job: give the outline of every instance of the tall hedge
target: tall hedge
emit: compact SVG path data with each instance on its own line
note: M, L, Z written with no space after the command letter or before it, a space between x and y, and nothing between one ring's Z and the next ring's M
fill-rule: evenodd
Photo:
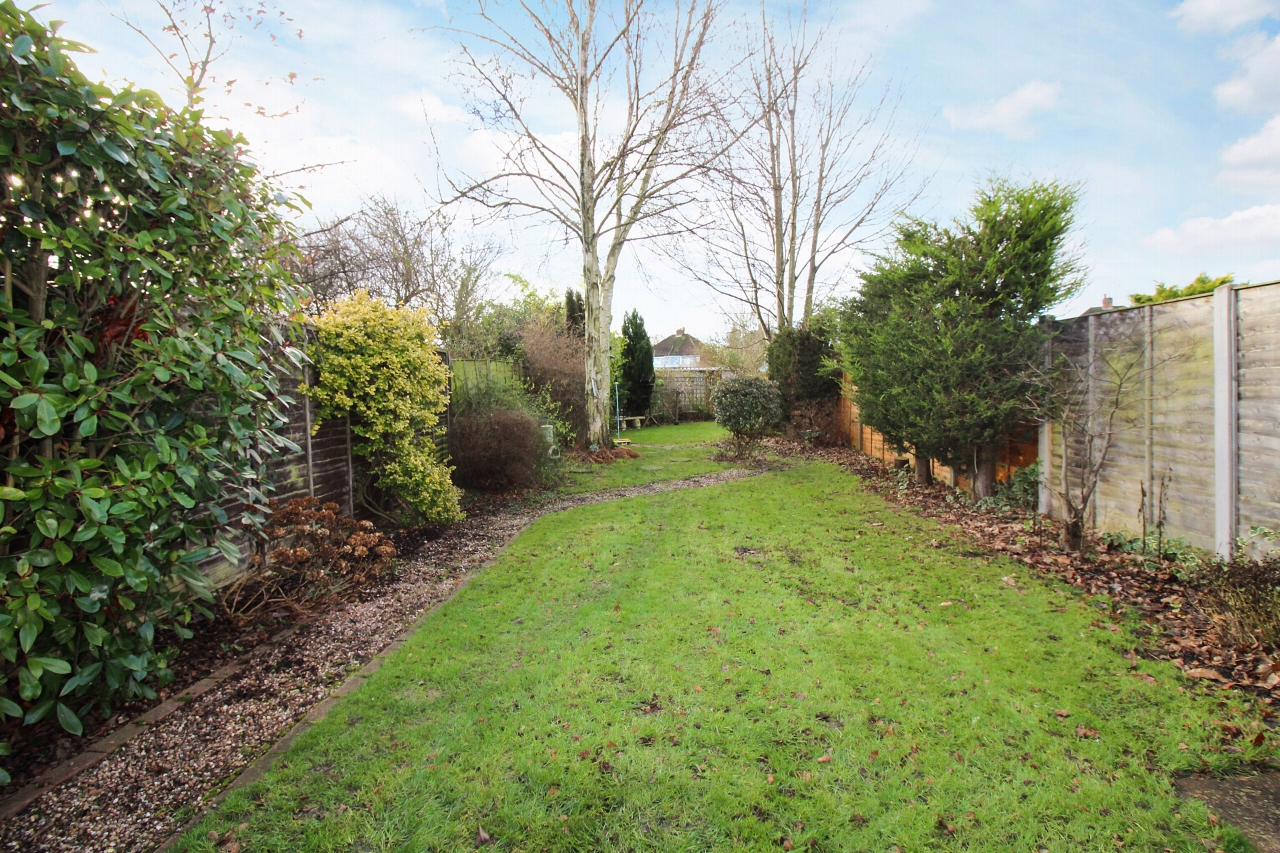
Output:
M839 382L831 374L827 363L835 361L836 354L830 335L822 328L783 327L775 333L767 348L769 379L776 384L781 395L784 414L789 414L792 406L800 402L838 397L840 390Z
M172 640L190 635L185 626L211 593L197 565L213 553L217 530L228 521L223 506L247 505L247 523L261 522L265 459L290 444L276 432L284 424L278 378L297 353L282 322L295 308L283 263L289 231L276 209L287 199L267 188L246 155L244 139L205 127L198 112L173 113L154 93L94 86L67 57L81 49L8 2L0 4L0 159L6 179L0 204L4 312L0 325L0 448L4 469L0 503L0 714L31 724L52 717L77 734L85 714L126 700L155 697L153 685L167 681Z

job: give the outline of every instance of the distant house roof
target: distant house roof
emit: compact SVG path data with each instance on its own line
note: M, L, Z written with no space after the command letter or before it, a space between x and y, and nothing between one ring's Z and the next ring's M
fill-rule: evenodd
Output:
M653 345L653 357L662 358L673 356L695 356L699 355L703 346L702 342L690 335L684 334L684 328L679 328L676 333Z

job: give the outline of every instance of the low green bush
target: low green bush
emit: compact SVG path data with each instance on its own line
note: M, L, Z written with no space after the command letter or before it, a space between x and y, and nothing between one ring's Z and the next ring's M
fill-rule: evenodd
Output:
M715 388L712 399L716 422L731 433L735 451L739 455L746 453L754 443L779 425L782 419L781 397L777 388L773 383L757 377L737 377L722 381Z
M169 682L173 640L192 636L187 625L213 596L198 564L213 555L229 506L246 507L245 524L263 523L266 460L292 444L278 433L284 422L279 378L301 358L286 322L297 306L284 266L291 234L278 209L289 199L266 185L247 156L245 139L205 127L198 112L173 113L154 93L97 86L77 70L67 54L82 50L7 1L0 5L0 156L5 178L0 204L4 288L0 316L0 444L4 455L0 513L0 714L30 724L54 718L69 732L80 735L86 714L108 715L119 702L155 698L155 686Z

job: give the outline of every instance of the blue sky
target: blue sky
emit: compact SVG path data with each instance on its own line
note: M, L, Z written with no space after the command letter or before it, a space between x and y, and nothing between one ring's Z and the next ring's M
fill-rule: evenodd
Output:
M811 4L811 13L841 27L840 55L871 56L878 84L900 88L899 129L918 141L914 177L929 180L914 213L943 220L963 212L977 183L990 174L1080 182L1084 193L1077 237L1090 274L1087 289L1057 313L1072 315L1110 295L1120 302L1160 281L1183 283L1203 271L1257 282L1280 277L1280 0L1187 0L1180 2L858 0ZM435 27L467 14L467 4L327 0L281 1L278 6L294 19L273 43L262 30L245 32L215 71L222 80L236 79L230 94L211 92L209 112L248 135L268 172L333 161L346 162L300 178L301 189L322 217L350 213L369 193L390 193L415 202L434 192L438 167L484 169L487 148L464 111L465 98L453 69L453 38ZM171 95L173 88L144 42L111 16L125 10L144 26L159 28L150 0L57 0L38 14L68 21L65 33L99 50L78 61L84 71L111 81L129 80ZM655 339L682 327L704 339L724 327L722 307L649 255L632 251L622 267L614 308L615 326L625 310L638 307ZM494 232L509 248L499 267L523 274L547 290L575 283L576 252L543 229L511 224ZM270 112L297 111L273 120L253 115L258 105ZM750 14L757 6L740 2L727 15Z

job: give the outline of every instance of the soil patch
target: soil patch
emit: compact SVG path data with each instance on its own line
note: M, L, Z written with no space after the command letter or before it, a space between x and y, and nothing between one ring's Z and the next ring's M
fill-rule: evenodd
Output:
M1181 796L1199 799L1209 805L1212 813L1240 830L1249 840L1258 853L1280 853L1280 772L1273 771L1253 776L1232 778L1217 778L1199 775L1182 777L1174 781Z

